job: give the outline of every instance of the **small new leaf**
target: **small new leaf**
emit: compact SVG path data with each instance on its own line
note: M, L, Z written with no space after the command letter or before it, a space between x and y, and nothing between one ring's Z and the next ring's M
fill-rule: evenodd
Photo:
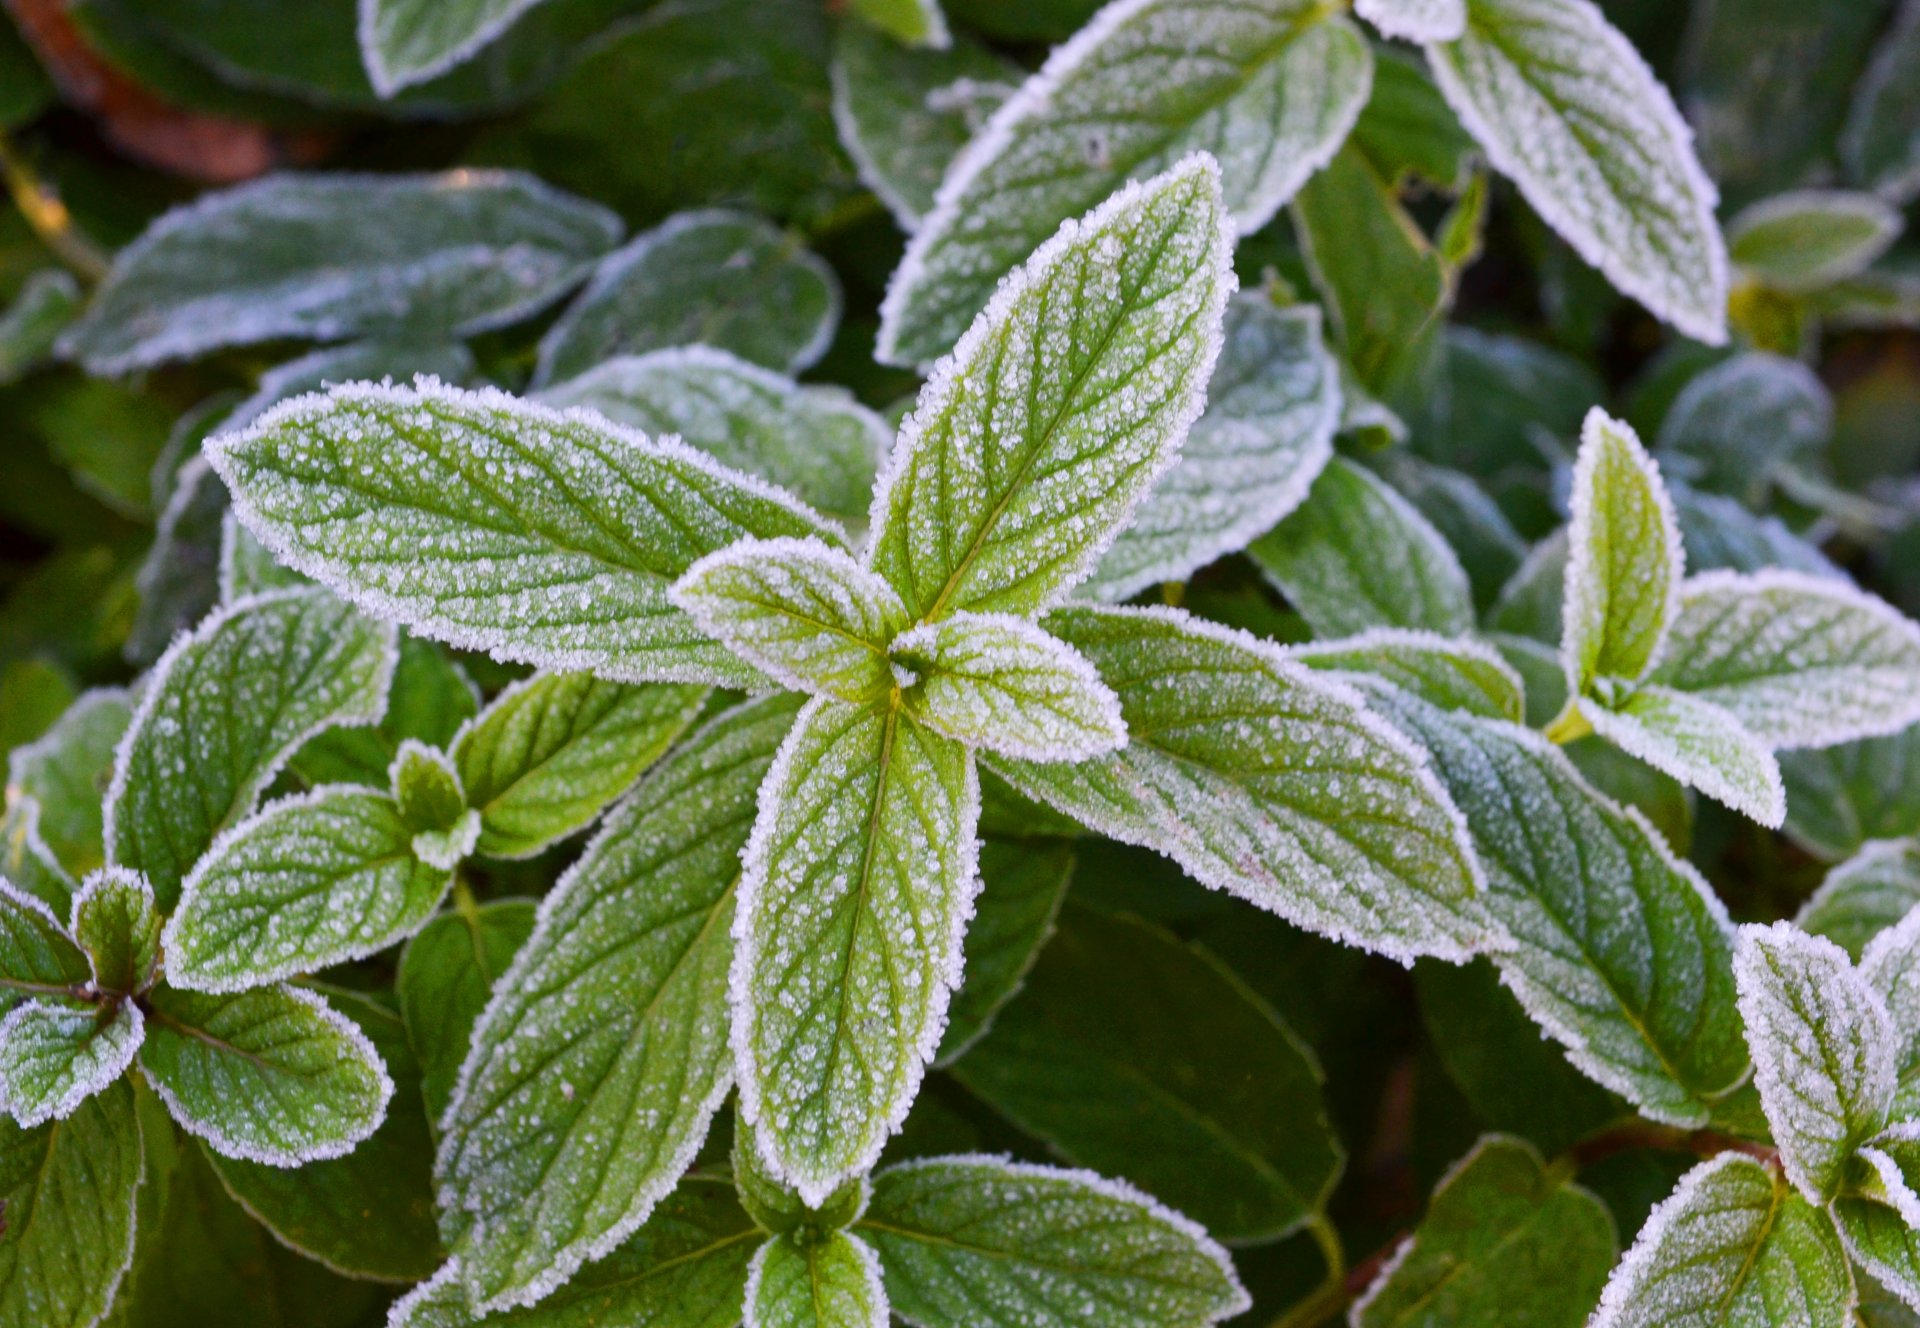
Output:
M103 1091L124 1073L143 1041L144 1021L140 1009L129 999L96 1004L56 1004L31 999L14 1009L0 1024L0 1107L23 1128L70 1116L88 1098Z
M468 807L467 798L452 760L445 753L411 738L403 742L389 770L390 791L402 824L414 833L409 847L423 865L440 872L450 872L474 850L482 831L481 813Z
M1904 225L1899 209L1873 194L1823 190L1809 190L1777 195L1747 207L1729 222L1726 235L1731 260L1775 289L1803 294L1861 274L1896 241Z
M1786 799L1778 764L1770 749L1728 711L1697 696L1653 684L1636 689L1616 709L1588 697L1573 703L1595 732L1630 754L1770 828L1778 828L1785 819Z
M71 934L87 955L96 991L128 995L144 992L154 981L160 961L162 919L156 907L151 887L139 873L119 868L103 868L88 877L74 901Z
M885 1328L890 1320L880 1264L872 1249L857 1236L836 1230L822 1238L803 1241L792 1235L775 1237L761 1246L750 1267L746 1291L744 1321L746 1328Z
M8 1002L20 995L73 996L92 978L91 962L43 901L14 887L0 876L0 1001Z

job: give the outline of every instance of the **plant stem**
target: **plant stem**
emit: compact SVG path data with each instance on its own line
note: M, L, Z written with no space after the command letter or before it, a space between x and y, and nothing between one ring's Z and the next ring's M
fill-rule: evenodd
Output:
M1543 731L1544 737L1558 745L1566 745L1593 732L1592 725L1570 700L1565 708Z
M55 189L35 172L4 135L0 135L0 173L20 213L41 241L79 276L91 284L105 277L109 267L109 258L81 232Z
M1322 1212L1315 1215L1307 1229L1320 1251L1327 1270L1321 1286L1305 1299L1295 1304L1273 1321L1270 1328L1312 1328L1337 1316L1352 1298L1348 1290L1349 1279L1343 1245L1337 1230Z

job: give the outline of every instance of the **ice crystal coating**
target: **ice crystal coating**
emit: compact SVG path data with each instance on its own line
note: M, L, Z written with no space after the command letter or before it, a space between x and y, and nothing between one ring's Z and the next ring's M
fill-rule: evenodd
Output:
M1313 305L1281 309L1262 294L1237 295L1227 306L1220 360L1209 382L1207 407L1190 431L1176 463L1157 483L1109 549L1081 592L1087 597L1120 601L1157 582L1181 580L1223 555L1237 551L1298 507L1330 457L1342 401L1338 366L1322 341L1320 312Z
M1435 633L1413 629L1375 628L1352 637L1292 647L1287 655L1312 669L1372 675L1442 708L1492 718L1521 722L1526 707L1522 678L1495 648L1470 638L1448 639Z
M838 1231L804 1243L793 1235L771 1238L758 1249L750 1266L745 1295L744 1328L887 1328L890 1320L880 1264L871 1247L858 1236Z
M1027 975L1052 933L1076 860L1067 845L1056 843L1009 843L987 840L980 852L981 891L964 942L964 983L951 1001L947 1025L935 1062L937 1069L950 1065L987 1032L999 1010L1021 990Z
M1820 448L1832 431L1833 402L1817 375L1799 361L1761 352L1744 352L1719 362L1687 381L1664 416L1655 443L1664 468L1687 481L1732 494L1757 507L1764 502L1783 463Z
M1920 1119L1920 910L1911 909L1894 925L1875 937L1862 953L1858 973L1885 1004L1895 1035L1895 1091L1889 1114L1894 1120L1909 1121Z
M732 1041L742 1112L754 1127L768 1168L816 1206L848 1178L868 1169L905 1116L944 1029L948 999L960 980L964 929L977 891L978 778L969 751L891 707L875 713L817 697L802 710L764 782L753 832L745 848L730 986Z
M10 799L16 793L33 798L40 808L39 831L42 841L68 872L83 876L104 861L101 785L111 770L115 749L131 721L133 702L129 692L120 688L96 688L83 693L40 738L9 752L7 781Z
M571 379L617 357L692 345L708 346L777 372L796 373L813 365L828 348L840 319L843 295L833 270L799 241L762 218L743 213L716 210L680 213L602 260L586 288L541 340L535 386Z
M1746 207L1727 224L1726 238L1731 260L1775 288L1792 293L1812 291L1864 272L1888 250L1904 228L1900 210L1873 194L1831 190L1805 190L1776 195Z
M245 432L210 440L207 453L230 487L243 522L280 558L382 617L401 620L422 635L552 669L587 669L614 680L754 684L758 679L667 601L666 587L701 556L746 537L817 534L837 540L824 520L790 497L670 439L653 441L583 410L561 413L494 391L466 392L423 380L411 388L354 385L283 404Z
M799 1232L804 1237L845 1229L861 1216L869 1203L871 1188L870 1179L863 1174L847 1181L817 1207L809 1207L796 1191L768 1172L753 1128L737 1121L729 1160L735 1189L740 1201L759 1225L778 1237Z
M78 282L68 272L49 269L30 274L10 304L0 310L0 386L9 385L48 356L58 337L78 313L84 301Z
M1467 15L1466 0L1356 0L1355 11L1385 36L1418 43L1449 42L1461 38L1466 31Z
M1574 703L1594 731L1626 752L1770 828L1778 828L1785 819L1786 797L1778 765L1770 749L1726 709L1702 698L1655 684L1639 688L1615 708L1585 698Z
M61 340L61 349L98 374L119 374L223 347L292 337L333 340L382 332L434 328L459 336L504 326L536 311L556 298L617 242L623 227L615 214L518 173L462 169L433 176L278 175L213 194L167 213L121 253L86 314Z
M1869 840L1920 836L1920 727L1919 723L1895 733L1821 749L1780 753L1780 763L1789 794L1786 830L1796 843L1818 858L1835 862L1859 851Z
M429 1121L442 1121L470 1045L471 1034L500 978L533 930L536 907L533 900L510 898L441 913L411 938L401 956L393 987L410 1045L416 1049L421 1066L421 1091Z
M1920 901L1920 843L1912 840L1869 841L1857 853L1832 868L1793 919L1802 930L1829 938L1858 960L1868 943L1906 916Z
M1232 289L1232 234L1212 159L1197 153L1151 181L1125 187L1079 221L1068 221L1003 281L986 308L935 370L901 432L874 496L869 563L895 587L917 620L963 609L1032 613L1058 600L1085 577L1176 452L1201 408L1220 345L1223 309Z
M473 852L481 832L480 812L469 808L459 775L449 755L414 738L403 741L389 769L390 793L403 825L413 832L410 844L411 855L430 868L449 873Z
M1538 214L1616 286L1687 335L1714 345L1726 341L1727 256L1713 213L1718 195L1695 155L1691 131L1641 55L1589 0L1469 0L1467 32L1461 39L1428 48L1431 68L1443 94L1498 170L1511 177Z
M75 993L93 978L90 961L45 903L0 877L0 1007L9 1007L22 996L62 996Z
M884 362L929 364L947 350L987 302L996 281L1071 217L1080 215L1129 180L1145 179L1198 150L1214 154L1223 176L1220 207L1246 232L1259 228L1334 152L1353 126L1370 88L1372 59L1356 28L1307 0L1114 0L1064 45L999 108L950 168L887 291L876 353Z
M1848 1197L1836 1201L1831 1212L1845 1248L1855 1265L1896 1296L1907 1309L1920 1313L1920 1231L1913 1225L1914 1218L1891 1206L1874 1200ZM1858 1322L1874 1322L1883 1316L1863 1316Z
M0 1109L25 1129L71 1116L84 1101L106 1089L125 1072L139 1048L144 1034L144 1017L131 1000L116 1001L107 1006L27 1000L0 1021Z
M44 908L67 912L78 886L41 839L38 830L40 806L31 796L10 796L4 814L0 816L0 883L15 882L20 893L36 901Z
M464 62L506 31L518 18L543 0L358 0L358 40L366 72L377 94L387 99L406 88L424 82Z

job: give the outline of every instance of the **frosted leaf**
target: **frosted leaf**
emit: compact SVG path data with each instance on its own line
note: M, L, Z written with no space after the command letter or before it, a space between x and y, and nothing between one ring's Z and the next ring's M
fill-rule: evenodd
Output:
M996 1013L1020 991L1027 974L1051 935L1074 868L1075 858L1068 846L1058 843L1008 843L989 840L982 845L979 863L981 888L964 942L964 982L951 1001L947 1026L934 1064L942 1069L961 1057L989 1029Z
M1005 280L951 354L937 366L901 432L874 496L869 562L898 590L916 620L960 609L1031 613L1059 599L1087 575L1155 480L1173 462L1189 426L1199 414L1218 350L1223 309L1234 285L1231 233L1212 160L1198 153L1144 184L1129 185L1079 221L1069 221Z
M434 175L281 174L222 191L169 211L120 253L84 317L61 338L60 349L98 375L116 375L223 347L290 338L333 340L385 332L463 336L511 324L541 309L573 284L620 238L621 221L610 211L556 190L523 173L463 169Z
M384 710L395 661L394 629L369 620L320 590L279 591L234 603L176 642L150 674L118 751L106 799L104 832L109 862L144 872L164 913L178 900L181 881L219 834L248 815L289 756L312 735L326 728L372 724Z
M451 749L468 803L479 813L481 825L476 852L492 858L527 858L586 826L635 782L695 720L709 693L703 687L681 684L625 684L605 682L586 674L540 673L504 689L457 734Z
M1920 719L1920 627L1878 599L1833 580L1778 570L1755 574L1709 573L1691 579L1682 587L1680 611L1653 680L1725 707L1763 742L1774 747L1821 746L1896 731Z
M1471 592L1465 571L1443 537L1408 501L1372 473L1337 457L1320 472L1302 506L1247 548L1249 556L1321 638L1349 636L1380 627L1425 629L1447 637L1468 634L1475 626Z
M131 720L133 700L122 688L96 688L83 693L38 740L13 749L8 757L8 799L18 794L33 798L40 808L38 829L42 841L68 871L81 876L104 861L101 785L109 778L115 749Z
M41 809L35 799L24 795L9 798L4 815L0 815L0 882L11 882L22 896L29 897L45 909L67 913L79 885L62 867L41 839L37 829Z
M1338 368L1322 341L1320 312L1313 305L1281 309L1261 294L1241 294L1228 303L1221 357L1209 383L1206 408L1189 433L1176 463L1158 482L1104 556L1081 593L1087 597L1120 601L1157 582L1181 580L1223 555L1239 550L1298 506L1330 457L1342 399Z
M803 1242L793 1235L770 1238L758 1249L750 1266L745 1296L744 1328L886 1328L890 1321L880 1262L869 1245L859 1237L838 1230L820 1239Z
M1617 287L1687 335L1713 345L1726 341L1727 257L1713 214L1718 195L1695 155L1691 132L1640 54L1589 0L1468 0L1468 32L1460 40L1428 48L1430 65L1443 94L1498 170L1510 177L1541 217Z
M1913 1220L1891 1206L1871 1199L1844 1197L1836 1201L1831 1212L1846 1251L1856 1265L1916 1313L1920 1313L1920 1232ZM1876 1323L1887 1321L1877 1317L1859 1322Z
M689 346L612 359L540 394L539 400L558 407L582 406L655 438L673 434L731 467L766 478L847 525L864 525L879 462L892 436L883 420L838 386L802 386L725 351L703 346Z
M452 883L451 865L437 867L417 858L412 844L417 834L390 796L349 786L326 786L276 802L218 838L186 879L163 938L170 983L198 991L234 993L379 952L425 925Z
M445 1235L462 1263L462 1279L477 1305L487 1311L542 1301L582 1266L625 1242L685 1172L731 1082L725 995L740 859L756 809L756 792L798 707L795 698L781 696L734 708L701 728L644 778L543 902L534 933L495 988L446 1113L437 1168Z
M1756 507L1763 506L1782 464L1817 451L1826 443L1833 426L1833 402L1817 375L1800 362L1762 352L1744 352L1717 363L1690 379L1680 391L1662 421L1655 445L1664 466L1680 478L1733 495Z
M45 903L0 877L0 1006L9 1005L23 995L57 997L75 994L91 980L91 968L87 957Z
M1876 1135L1859 1150L1852 1165L1845 1193L1836 1205L1836 1211L1847 1203L1849 1197L1864 1196L1895 1209L1903 1223L1920 1231L1920 1191L1915 1190L1920 1181L1920 1121L1907 1120L1897 1123Z
M421 1065L421 1088L428 1120L442 1121L471 1041L471 1034L500 977L530 935L535 921L535 902L529 899L509 898L441 913L411 938L401 955L393 989L410 1043Z
M1791 293L1810 292L1862 273L1884 254L1904 228L1900 210L1874 194L1831 190L1805 190L1776 195L1746 207L1728 223L1725 236L1732 262L1775 289Z
M583 411L561 413L493 391L465 392L424 380L412 388L349 386L279 406L244 433L210 440L207 453L228 483L243 521L281 559L383 617L398 619L422 635L548 668L585 669L614 680L754 684L760 680L668 602L665 588L699 557L745 537L818 534L835 539L824 520L784 493L670 439L654 441Z
M202 457L195 455L180 468L160 513L153 540L133 578L139 604L122 653L132 664L151 665L181 631L189 629L218 603L218 555L228 503L225 488Z
M161 960L160 932L162 923L150 885L137 873L117 868L105 868L90 874L74 899L70 932L87 956L95 991L131 995L144 992L154 982Z
M1786 803L1779 767L1771 751L1727 710L1701 698L1654 684L1634 691L1615 707L1590 698L1574 702L1578 711L1601 737L1664 773L1770 828L1778 828L1784 820Z
M834 271L796 237L751 214L717 210L680 213L602 260L586 288L541 340L535 386L572 378L616 357L698 344L733 353L750 363L794 374L814 364L830 345L841 316L842 293Z
M865 1222L855 1230L876 1248L888 1277L887 1290L897 1315L924 1328L972 1328L983 1321L1032 1328L1068 1328L1094 1322L1105 1328L1157 1328L1174 1323L1202 1326L1243 1313L1250 1305L1227 1253L1196 1224L1128 1184L1089 1173L968 1154L909 1162L878 1173Z
M1450 639L1418 629L1376 628L1351 637L1290 647L1288 656L1311 669L1372 675L1442 708L1491 718L1522 721L1526 697L1521 677L1495 648L1470 638Z
M1418 43L1451 42L1463 36L1466 29L1466 0L1356 0L1355 11L1385 36Z
M1458 811L1415 747L1367 710L1354 690L1290 661L1280 649L1177 611L1072 607L1050 614L1045 625L1087 656L1119 697L1130 737L1124 750L1073 766L987 758L991 768L1024 794L1073 817L1100 834L1163 852L1203 885L1228 891L1312 931L1405 961L1423 953L1457 961L1499 941L1483 907L1481 874Z
M125 1072L141 1044L145 1024L140 1008L130 1000L114 1000L104 1006L75 1003L56 1004L35 999L17 1006L0 1024L0 1110L27 1129L51 1120L66 1120L87 1099L103 1091Z
M1920 191L1920 97L1916 97L1910 72L1920 53L1920 8L1910 3L1898 6L1870 61L1854 87L1852 104L1837 147L1851 177L1874 189L1879 195L1897 203L1910 202Z
M1861 954L1859 974L1884 1003L1889 1014L1896 1044L1894 1060L1895 1080L1894 1098L1889 1114L1896 1120L1910 1121L1920 1119L1920 910L1911 909L1896 923L1873 938Z
M1834 861L1848 857L1870 840L1920 836L1920 724L1895 733L1821 749L1780 753L1780 761L1788 793L1787 835L1820 860Z
M1565 569L1570 556L1568 530L1564 527L1533 546L1522 563L1502 587L1487 615L1487 626L1494 631L1557 644L1562 637Z
M937 48L949 47L952 40L939 0L849 0L848 7L855 17L904 44Z
M403 741L389 771L390 793L404 828L413 832L409 850L424 866L449 873L474 851L481 833L481 814L467 805L466 795L450 756L413 738Z
M936 623L922 624L895 638L889 652L894 665L915 679L902 685L902 702L908 712L936 731L972 747L1028 761L1049 762L1081 760L1111 752L1126 744L1126 728L1117 698L1082 654L1028 621L1007 615L962 612Z
M741 1112L754 1127L768 1169L816 1206L847 1179L868 1169L905 1117L944 1029L948 999L961 978L962 938L977 889L978 779L968 750L891 708L875 713L816 697L802 711L762 786L758 815L745 851L731 975L732 1041Z
M1741 1012L1753 1054L1756 1086L1786 1172L1810 1204L1823 1205L1836 1194L1852 1152L1884 1126L1895 1087L1897 1042L1886 1003L1838 946L1783 923L1742 926L1734 963Z
M223 517L219 575L219 603L225 606L252 595L311 583L301 574L281 565L270 551L238 520L230 505Z
M375 789L391 789L393 763L409 740L442 752L452 742L462 725L476 715L482 698L478 686L441 646L404 632L399 633L399 648L385 714L371 727L329 730L313 737L296 753L290 764L294 777L308 788L328 783L352 783Z
M1757 516L1734 498L1693 490L1680 482L1670 486L1689 566L1697 573L1715 570L1757 572L1776 567L1842 580L1850 579L1813 543L1792 531L1777 516Z
M760 1226L775 1236L795 1235L802 1239L846 1228L864 1212L870 1198L871 1185L867 1175L859 1175L842 1184L817 1207L808 1206L792 1188L766 1170L754 1129L737 1120L730 1157L732 1177L739 1200Z
M1436 772L1464 813L1487 878L1486 906L1512 937L1512 949L1493 955L1503 981L1538 1025L1565 1048L1576 1069L1628 1099L1651 1119L1689 1127L1706 1125L1711 1103L1744 1079L1748 1061L1735 1002L1730 927L1724 907L1695 869L1677 857L1639 811L1621 807L1594 789L1558 748L1519 726L1449 714L1406 695L1375 692L1376 702L1427 749Z
M162 984L151 991L147 1035L140 1049L140 1068L177 1123L224 1156L288 1168L345 1154L374 1132L383 1120L394 1087L367 1035L314 993L283 985L226 995L202 995Z
M368 77L379 97L390 98L403 89L426 81L469 60L542 0L358 0L358 42Z
M1259 228L1332 155L1353 125L1370 89L1372 59L1356 28L1305 0L1115 0L1067 42L998 109L952 164L886 293L876 356L893 365L929 364L948 350L993 294L1001 275L1018 265L1064 221L1087 211L1128 181L1150 178L1198 150L1213 154L1221 168L1221 209L1245 233Z
M10 385L47 357L60 333L78 313L84 300L79 286L71 274L55 269L45 269L29 275L10 304L0 309L0 386Z
M1873 937L1902 920L1920 901L1920 844L1912 840L1868 841L1859 851L1830 870L1814 893L1804 902L1794 920L1801 929L1834 941L1857 960Z
M907 624L906 609L889 583L847 555L817 540L746 540L698 560L671 589L669 597L709 635L725 644L748 663L793 689L862 705L885 697L895 683L887 646Z
M1779 1174L1748 1156L1729 1151L1694 1167L1653 1211L1607 1285L1589 1328L1668 1328L1680 1324L1712 1328L1844 1328L1851 1323L1855 1292L1843 1251L1829 1218L1794 1191Z

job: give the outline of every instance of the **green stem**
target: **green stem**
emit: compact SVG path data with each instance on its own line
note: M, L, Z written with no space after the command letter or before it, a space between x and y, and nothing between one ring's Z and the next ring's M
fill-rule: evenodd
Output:
M1545 738L1558 745L1566 745L1593 732L1592 727L1583 713L1570 700L1564 709L1543 731Z
M1335 1226L1322 1213L1315 1215L1307 1230L1319 1249L1326 1267L1326 1273L1321 1285L1305 1299L1295 1304L1273 1321L1269 1328L1312 1328L1336 1318L1353 1298L1343 1245Z
M25 160L4 135L0 135L0 172L18 210L42 243L79 276L90 283L98 282L107 274L110 264L108 256L78 229L71 214L52 185L42 179Z

